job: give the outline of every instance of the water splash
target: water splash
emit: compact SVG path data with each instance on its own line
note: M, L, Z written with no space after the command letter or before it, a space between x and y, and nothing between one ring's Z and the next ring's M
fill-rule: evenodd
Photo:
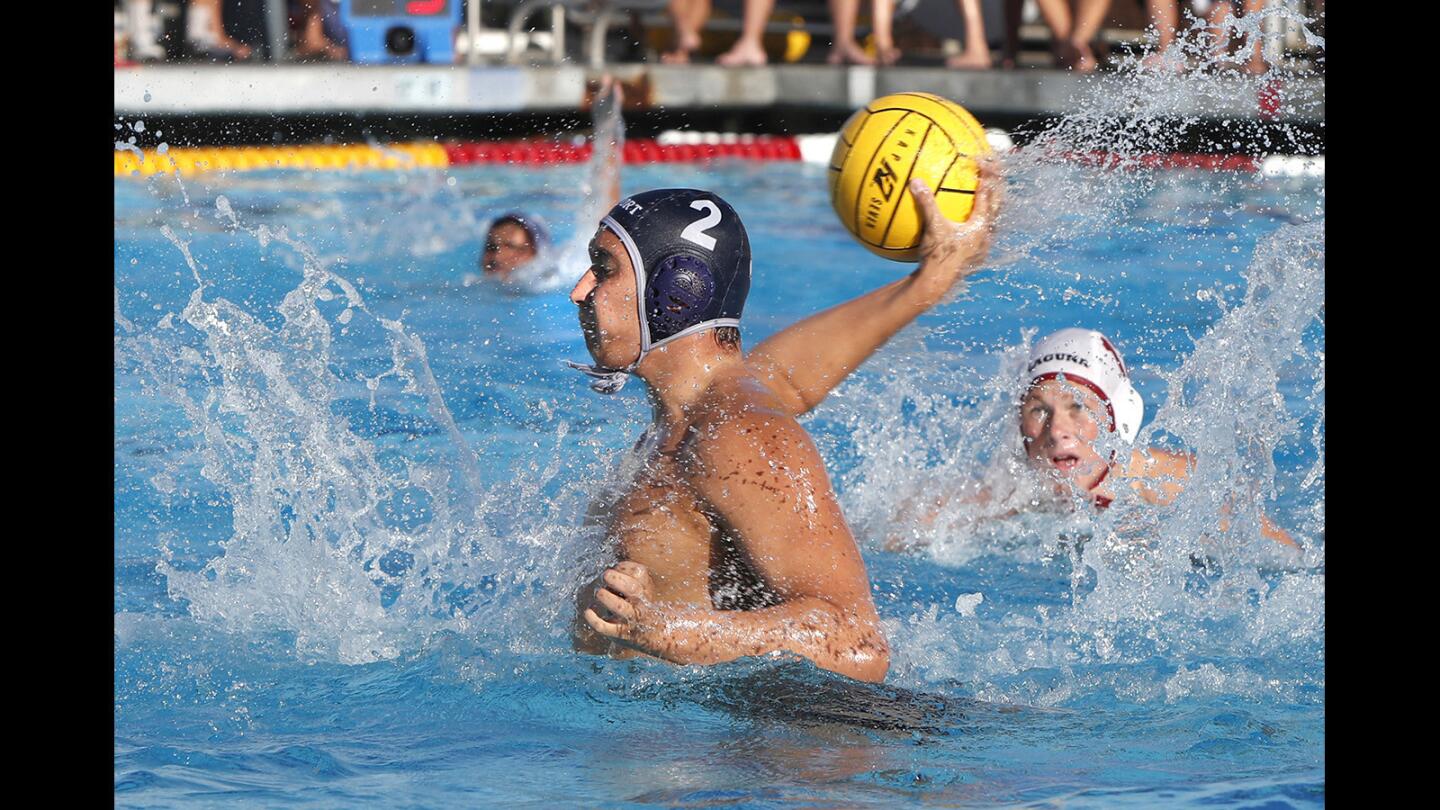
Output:
M425 347L401 322L372 314L359 290L284 228L244 225L224 195L214 206L222 225L270 250L289 250L302 269L301 278L277 306L278 326L225 298L209 298L202 265L183 236L167 224L161 232L182 255L196 285L178 319L166 316L154 330L141 329L123 315L116 293L117 363L132 366L152 394L180 408L199 457L199 474L220 494L233 520L233 534L221 544L222 553L198 566L165 547L159 565L172 599L181 600L193 617L245 635L290 634L300 655L354 664L395 657L444 632L482 632L490 621L505 628L500 644L526 646L555 634L554 607L525 600L535 583L564 580L571 569L553 550L573 539L549 513L501 521L519 537L489 532L486 526L512 510L514 489L485 488L474 451L462 437L428 364ZM423 417L445 439L419 461L357 435L335 405L357 399L392 407L408 399L420 401ZM370 339L390 348L390 367L375 375L351 370L335 339L370 329ZM559 452L534 477L516 476L526 503L541 502L540 492L559 471ZM536 633L515 637L517 609ZM199 342L173 333L177 325L188 327ZM557 448L568 432L563 422L553 433ZM552 500L558 510L575 508L565 496Z

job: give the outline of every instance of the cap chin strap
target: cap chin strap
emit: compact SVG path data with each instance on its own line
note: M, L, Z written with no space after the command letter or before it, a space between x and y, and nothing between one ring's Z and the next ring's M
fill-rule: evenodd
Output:
M628 366L624 369L608 369L591 364L583 364L568 360L561 360L562 365L579 371L591 378L589 383L591 388L599 394L615 394L623 388L633 372L634 364Z
M591 378L590 383L592 390L602 394L614 394L621 390L640 363L650 351L680 338L708 329L728 326L739 327L739 320L730 318L718 318L695 324L642 350L636 360L622 369L611 369L592 364L583 364L568 360L562 360L562 365L579 371Z

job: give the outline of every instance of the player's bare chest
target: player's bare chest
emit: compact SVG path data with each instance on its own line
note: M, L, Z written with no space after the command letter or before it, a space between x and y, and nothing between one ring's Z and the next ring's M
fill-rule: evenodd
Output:
M670 536L672 542L689 541L702 544L708 543L711 530L710 522L702 511L700 503L683 465L672 453L652 452L633 476L617 501L610 522L611 533L632 545L641 540L652 542L660 540L662 535Z

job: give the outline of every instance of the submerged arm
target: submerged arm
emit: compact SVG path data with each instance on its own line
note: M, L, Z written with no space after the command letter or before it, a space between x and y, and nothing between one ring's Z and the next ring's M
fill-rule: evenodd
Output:
M1149 503L1168 506L1183 488L1195 465L1195 457L1190 454L1175 453L1150 447L1147 451L1133 450L1130 465L1125 474L1133 478L1136 491ZM1287 531L1271 521L1262 510L1259 514L1260 532L1262 537L1289 547L1299 549L1300 545ZM1219 525L1220 532L1229 532L1233 507L1228 501L1221 506Z
M941 301L958 282L981 268L988 253L994 221L999 208L1002 180L988 164L982 164L973 214L965 224L951 222L939 210L932 193L919 179L912 181L910 190L920 208L925 222L921 246L922 264L911 274L876 290L801 321L761 342L749 355L746 361L796 416L817 406L836 386L902 328Z

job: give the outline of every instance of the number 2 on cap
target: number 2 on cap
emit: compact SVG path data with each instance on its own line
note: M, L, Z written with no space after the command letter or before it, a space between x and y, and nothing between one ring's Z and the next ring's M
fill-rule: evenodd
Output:
M713 250L716 244L716 239L703 232L721 223L721 214L715 203L709 200L697 200L690 204L691 208L697 210L709 210L706 216L688 225L681 233L681 237L708 250Z

